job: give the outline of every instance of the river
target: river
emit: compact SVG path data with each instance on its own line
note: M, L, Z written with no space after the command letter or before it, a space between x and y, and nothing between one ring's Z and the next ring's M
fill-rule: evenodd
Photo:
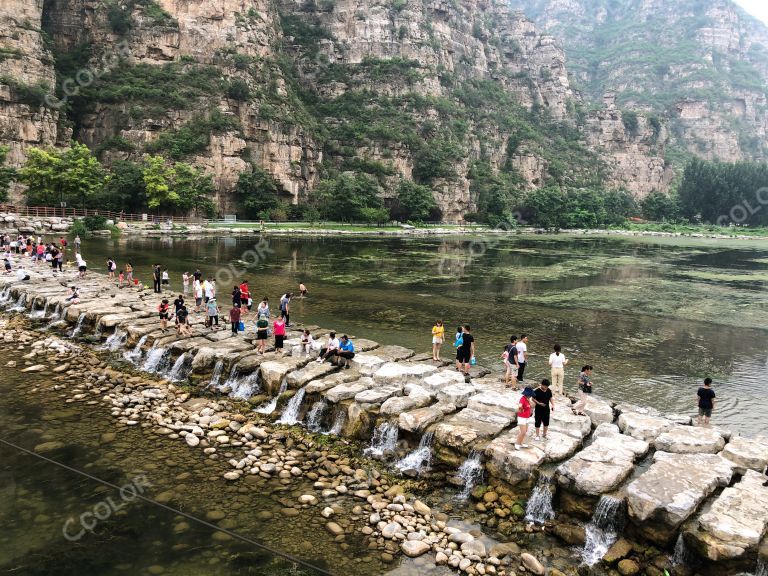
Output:
M511 334L528 333L531 357L527 374L532 379L548 376L547 359L554 343L560 343L570 363L566 371L566 386L573 392L580 365L593 364L595 392L610 399L653 406L666 412L695 413L697 386L706 375L714 377L718 402L713 421L741 433L761 433L768 408L768 314L768 245L764 242L644 237L522 236L471 238L291 237L267 236L190 239L178 237L149 238L87 239L83 249L91 269L100 268L110 255L121 264L131 260L141 281L151 283L151 264L156 261L169 269L172 289L181 289L181 273L196 269L224 280L248 278L255 300L267 295L275 310L280 295L304 282L309 290L308 298L293 300L291 319L390 344L398 344L428 353L431 327L437 317L444 321L449 342L457 324L470 323L477 342L479 362L501 372L501 349ZM226 303L231 286L219 281L220 302ZM447 343L442 356L452 358L452 348Z

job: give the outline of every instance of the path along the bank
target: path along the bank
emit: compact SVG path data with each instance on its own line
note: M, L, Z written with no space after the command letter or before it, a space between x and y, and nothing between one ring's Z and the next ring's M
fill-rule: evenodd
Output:
M253 330L235 337L229 330L211 331L202 326L202 315L194 318L192 334L186 338L160 328L156 310L162 296L140 288L120 288L98 273L77 281L81 301L75 305L66 301L76 271L56 276L48 266L30 268L31 279L19 282L14 275L0 276L0 302L9 309L52 323L64 322L71 336L87 338L127 357L139 368L165 377L156 388L110 395L114 414L123 424L134 425L147 419L190 444L208 450L231 444L243 448L243 457L231 459L232 470L223 477L233 483L252 476L283 472L261 460L257 442L265 440L263 430L251 422L223 421L209 405L213 400L180 394L172 382L190 382L200 391L207 389L252 403L254 419L269 418L287 426L303 422L312 428L372 442L370 454L388 456L400 439L416 444L427 437L436 463L455 468L471 459L481 463L492 479L523 489L530 488L541 474L553 473L561 511L587 519L606 498L626 504L632 533L661 546L670 546L681 534L688 547L710 562L754 562L768 526L768 487L761 486L760 474L768 463L768 438L733 437L726 429L693 427L689 415L660 414L653 409L589 398L582 417L571 413L569 397L556 397L548 441L520 451L513 448L518 394L505 390L497 375L475 365L468 381L449 366L436 366L429 354L355 338L357 354L349 371L300 353L300 330L288 330L285 357L256 353ZM371 536L400 544L400 549L410 557L434 552L436 561L458 567L495 566L487 551L464 546L444 525L433 524L429 509L361 489L357 495L372 505ZM413 508L414 520L403 519L404 503ZM308 327L317 338L328 332L317 327Z

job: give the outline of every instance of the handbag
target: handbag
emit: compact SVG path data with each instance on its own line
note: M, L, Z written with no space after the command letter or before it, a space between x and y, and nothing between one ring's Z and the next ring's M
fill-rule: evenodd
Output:
M243 321L240 321L238 325L238 331L243 332L245 331L245 325Z

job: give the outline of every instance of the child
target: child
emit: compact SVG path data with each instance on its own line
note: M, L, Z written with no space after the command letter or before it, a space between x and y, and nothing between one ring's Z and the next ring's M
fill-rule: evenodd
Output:
M445 328L444 328L442 320L437 320L432 328L432 343L433 361L440 361L440 349L444 339Z
M704 379L703 387L700 387L697 392L698 402L698 425L708 425L711 417L712 412L715 406L715 392L711 387L712 379L708 377Z
M308 355L313 346L314 340L309 330L305 329L302 335L301 340L301 345L300 343L302 353L306 354Z
M514 443L514 449L519 450L522 448L528 448L528 445L524 443L525 437L527 433L532 414L532 409L530 400L534 395L533 390L529 387L525 387L520 398L517 416L517 426L519 429L518 435Z
M162 285L165 286L169 286L169 274L167 270L168 269L163 269L162 274Z
M121 287L122 289L125 278L124 272L122 270L119 273L118 278L118 282L120 289Z

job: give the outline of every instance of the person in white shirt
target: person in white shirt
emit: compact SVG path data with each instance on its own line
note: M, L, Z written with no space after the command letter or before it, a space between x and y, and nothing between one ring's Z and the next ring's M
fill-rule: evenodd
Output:
M315 362L322 362L326 359L335 355L335 352L339 349L340 343L339 339L336 336L336 332L330 332L327 346L325 350L318 358Z
M75 256L79 272L78 276L81 278L85 277L87 269L87 263L79 252L75 254Z
M524 374L528 359L527 348L528 338L524 332L516 344L517 351L518 369L517 380L522 385L524 378Z
M23 265L19 265L19 266L16 271L16 275L18 280L21 281L25 281L30 279L29 275L24 268Z
M552 386L554 393L563 395L564 372L564 368L568 363L568 361L561 352L561 346L558 344L554 344L554 351L550 356L548 361L551 368Z
M301 350L303 354L309 354L311 349L313 348L314 340L309 330L305 329L302 335L301 340Z

